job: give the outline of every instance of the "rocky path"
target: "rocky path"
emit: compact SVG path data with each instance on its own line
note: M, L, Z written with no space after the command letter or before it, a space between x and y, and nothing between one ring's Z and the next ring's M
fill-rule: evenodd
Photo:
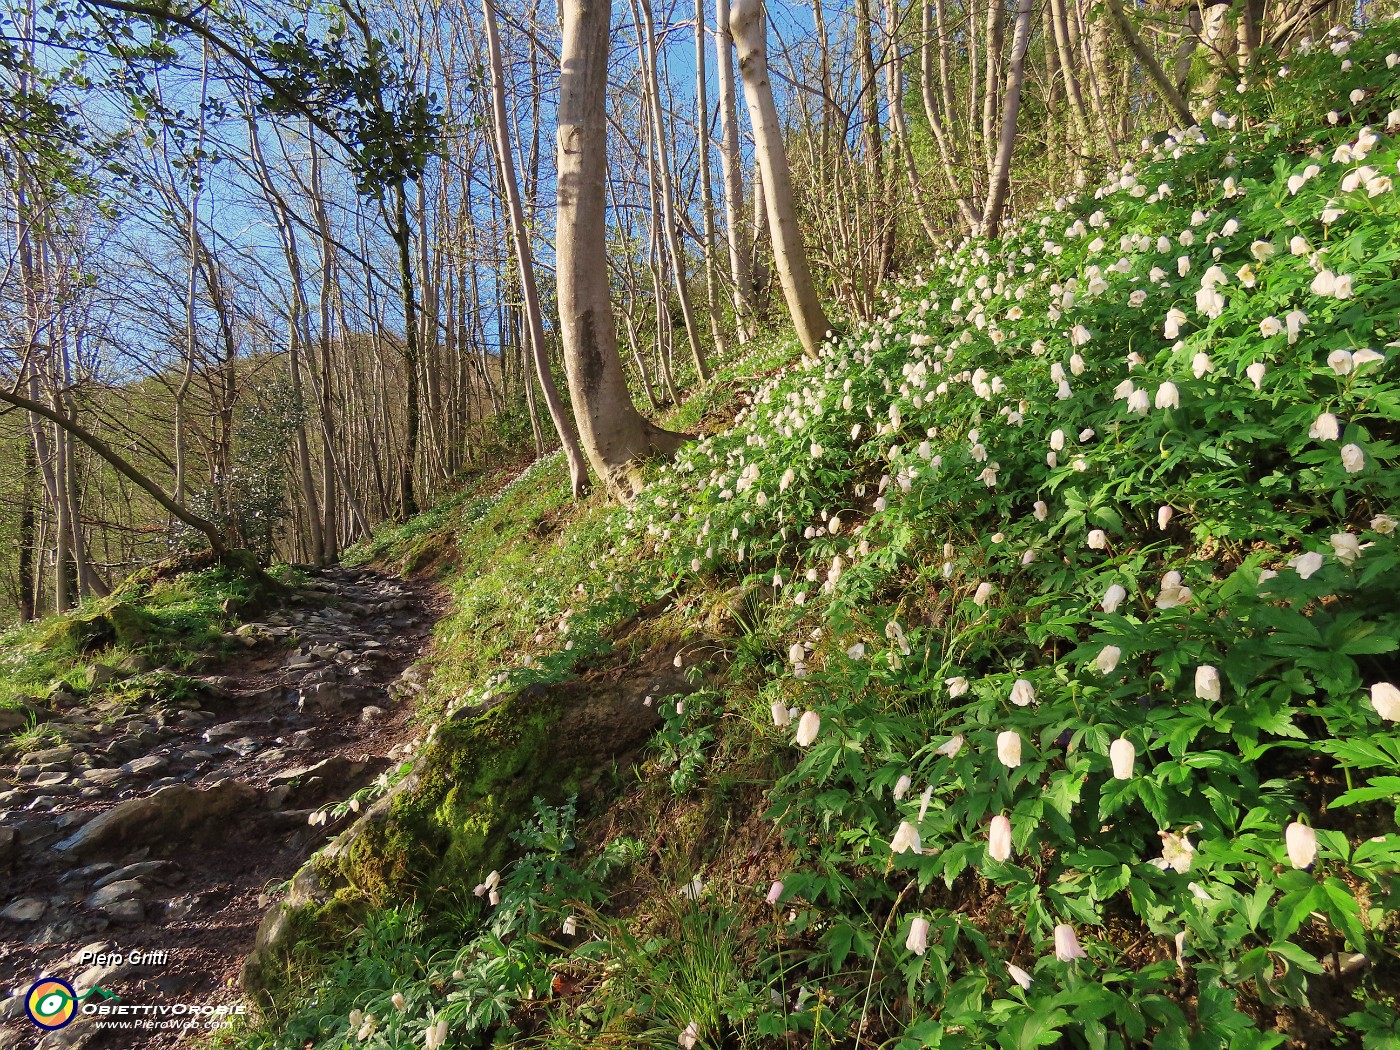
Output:
M427 585L360 569L321 570L286 604L238 631L239 653L183 684L176 694L139 710L57 709L50 724L68 742L6 759L0 767L0 1047L171 1047L197 1029L176 1027L174 1005L197 1011L237 1003L236 977L273 891L343 822L312 820L401 760L413 735L411 694L419 690L422 672L415 662L425 653L439 600ZM40 976L63 978L92 1004L112 993L125 1005L165 1006L162 1028L100 1029L90 1016L47 1034L28 1020L24 996ZM153 1009L134 1016L162 1017Z

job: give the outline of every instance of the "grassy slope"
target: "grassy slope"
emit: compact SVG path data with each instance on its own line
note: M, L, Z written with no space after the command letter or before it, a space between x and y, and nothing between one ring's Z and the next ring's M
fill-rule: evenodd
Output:
M1108 186L1027 221L995 245L965 244L897 292L886 318L767 380L730 429L688 447L629 511L592 503L569 512L559 464L540 467L503 497L463 503L456 519L455 613L441 628L440 707L576 672L609 649L608 630L660 592L677 594L663 629L721 640L723 681L667 711L652 761L591 814L546 806L519 839L524 858L502 872L497 908L465 893L439 893L374 912L278 1031L246 1034L267 1045L421 1045L430 1026L445 1020L454 1046L517 1038L543 1046L674 1045L692 1023L702 1046L810 1045L953 1046L1155 1046L1394 1045L1400 965L1395 953L1400 745L1386 683L1398 681L1396 388L1388 355L1400 337L1400 205L1395 194L1397 85L1386 61L1400 46L1393 22L1362 41L1337 40L1235 96L1208 135L1181 135ZM805 748L769 713L793 707L821 719ZM1007 860L988 853L994 817L1010 825ZM891 851L904 823L918 830L922 850Z

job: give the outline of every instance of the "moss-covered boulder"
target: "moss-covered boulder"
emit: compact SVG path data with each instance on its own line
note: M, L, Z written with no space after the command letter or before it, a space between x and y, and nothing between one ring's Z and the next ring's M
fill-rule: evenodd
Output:
M266 1008L295 945L312 937L327 938L351 910L413 895L420 886L471 885L506 862L510 832L519 829L536 795L554 803L573 793L588 795L602 772L632 760L660 723L654 706L644 701L692 690L671 662L675 650L662 648L627 667L604 669L565 683L527 686L485 709L475 709L436 728L409 776L306 864L287 898L266 916L242 975L244 990Z

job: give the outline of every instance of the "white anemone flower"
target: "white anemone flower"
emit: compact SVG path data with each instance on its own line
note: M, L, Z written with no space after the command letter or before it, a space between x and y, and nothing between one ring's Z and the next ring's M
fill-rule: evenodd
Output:
M1349 473L1356 473L1363 469L1365 462L1364 452L1358 445L1351 443L1341 447L1340 454L1344 468Z
M1018 733L1013 730L1007 730L998 734L996 743L998 758L1006 768L1014 768L1020 765L1022 761L1022 742Z
M1015 705L1021 707L1029 706L1035 699L1036 694L1033 685L1026 679L1017 679L1014 683L1009 696L1010 701Z
M1106 645L1101 650L1095 660L1096 666L1099 672L1104 675L1112 673L1119 664L1121 657L1121 648L1113 645Z
M1012 851L1012 830L1009 818L1004 815L999 814L992 818L989 830L988 854L994 861L1005 861L1010 858Z
M1080 945L1073 927L1068 924L1057 924L1054 929L1054 941L1056 958L1062 962L1070 962L1077 959L1087 958L1087 954Z
M1371 686L1370 693L1372 706L1383 720L1392 721L1400 721L1400 689L1389 682L1379 682Z
M1323 441L1335 441L1339 439L1340 429L1338 420L1335 414L1328 412L1322 412L1310 427L1308 436L1312 439Z
M891 842L892 853L899 854L906 852L911 852L917 855L922 853L921 841L918 830L910 823L905 821L900 823Z
M906 940L906 949L919 956L923 956L927 950L929 926L928 920L922 917L916 917L912 920L909 933Z
M1287 855L1293 867L1299 869L1306 869L1312 866L1316 858L1318 848L1316 835L1313 829L1295 820L1285 828L1285 843Z
M1293 568L1302 579L1308 579L1323 567L1324 559L1320 552L1307 552L1289 561L1289 566Z
M1217 668L1212 665L1206 664L1197 667L1194 674L1195 697L1211 702L1218 702L1221 697L1221 679Z
M820 730L820 717L815 711L807 710L801 716L794 743L801 747L808 747L815 741Z
M1115 613L1126 596L1126 590L1122 585L1115 583L1110 586L1105 593L1101 603L1101 610L1109 615Z
M1112 767L1113 777L1118 780L1127 780L1132 778L1136 754L1136 749L1132 742L1121 736L1110 745L1109 754Z
M1009 976L1024 990L1028 990L1032 982L1032 977L1027 971L1020 967L1007 962L1006 966Z

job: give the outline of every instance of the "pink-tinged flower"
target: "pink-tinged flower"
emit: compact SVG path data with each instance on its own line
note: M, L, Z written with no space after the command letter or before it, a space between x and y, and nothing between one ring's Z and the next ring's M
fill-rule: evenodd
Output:
M971 686L968 679L962 676L956 676L944 679L945 685L948 689L951 698L957 698L966 694Z
M1020 765L1022 761L1022 743L1019 734L1013 730L1007 730L998 734L997 741L997 751L999 760L1008 768L1014 768Z
M1221 697L1221 679L1217 668L1212 665L1199 665L1195 670L1194 679L1195 695L1201 699L1213 702L1219 701Z
M1262 363L1258 362L1254 362L1247 367L1246 374L1256 390L1262 389L1262 381L1266 373L1266 366Z
M1287 855L1293 867L1300 869L1310 868L1314 863L1317 852L1317 841L1315 831L1310 827L1295 821L1289 824L1285 831L1285 842Z
M1113 672L1118 665L1121 657L1121 648L1113 645L1105 645L1096 658L1096 667L1101 674L1107 675Z
M1031 683L1024 679L1016 679L1010 692L1010 701L1015 705L1021 707L1029 706L1035 699L1035 691Z
M1309 429L1309 438L1322 441L1333 441L1338 440L1340 432L1338 419L1333 413L1325 412L1319 415Z
M699 1037L699 1032L698 1023L692 1020L678 1038L678 1045L681 1050L692 1050L697 1045Z
M1159 531L1166 531L1174 513L1173 508L1169 505L1163 505L1158 508L1157 515L1157 522Z
M1308 579L1323 567L1324 561L1322 554L1318 552L1308 552L1290 560L1288 564L1304 580Z
M1179 408L1179 393L1175 383L1167 382L1158 387L1155 397L1154 405L1159 410Z
M991 598L993 591L993 585L989 582L984 582L979 584L973 597L973 602L980 607L984 607Z
M814 711L809 710L804 712L800 719L794 743L801 747L808 747L814 742L818 735L820 728L820 716Z
M1363 450L1357 445L1353 443L1342 446L1340 453L1344 469L1349 473L1356 473L1362 470L1365 464L1365 458Z
M909 933L906 942L906 949L920 956L924 955L927 949L927 940L929 928L929 922L924 917L916 917L912 920Z
M1000 814L993 817L989 829L989 838L988 853L992 860L1005 861L1010 858L1012 851L1012 830L1009 818Z
M1079 944L1074 928L1068 924L1058 924L1054 929L1054 941L1056 958L1062 962L1069 962L1076 959L1087 958L1087 954Z
M1192 865L1195 849L1185 832L1179 834L1168 831L1159 831L1163 852L1162 857L1151 860L1153 865L1164 871L1169 869L1183 875Z
M1020 967L1007 962L1006 966L1010 977L1024 990L1028 990L1032 982L1031 975L1026 971Z
M781 899L784 889L784 883L780 880L775 880L771 885L765 899L767 904L771 906L777 904Z
M1101 603L1102 612L1113 615L1126 597L1126 589L1121 585L1115 583L1107 589Z
M1378 682L1372 686L1370 692L1372 705L1381 718L1388 721L1400 721L1400 689L1388 682Z
M891 842L892 853L899 854L910 851L916 855L922 854L921 841L918 831L910 822L904 821L899 826Z
M1344 565L1350 565L1360 558L1361 546L1359 537L1350 533L1344 532L1331 535L1330 542L1337 560Z
M773 722L776 727L782 728L788 726L791 722L791 716L788 708L784 702L777 700L770 705L770 711Z
M1114 778L1120 780L1127 780L1132 777L1136 753L1135 746L1126 737L1120 737L1110 745L1109 754Z
M1352 357L1353 370L1359 370L1369 363L1382 362L1385 360L1385 355L1369 348L1362 348L1353 352Z
M1033 506L1033 515L1035 520L1043 522L1048 516L1048 505L1043 501L1036 501Z

